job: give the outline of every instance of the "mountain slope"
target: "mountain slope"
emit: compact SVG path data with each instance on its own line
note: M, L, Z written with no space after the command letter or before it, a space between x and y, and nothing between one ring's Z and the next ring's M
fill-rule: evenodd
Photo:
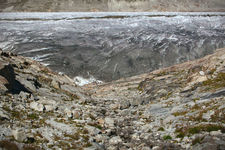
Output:
M78 87L65 75L60 75L55 73L36 62L32 60L6 52L0 52L0 99L0 146L9 149L24 149L28 148L35 149L127 149L177 149L215 149L222 150L225 146L225 126L224 122L225 106L225 48L218 50L213 54L197 60L154 71L149 73L122 79L102 84L90 84L82 87Z
M168 143L179 143L183 148L190 149L191 146L194 149L206 149L212 147L219 147L216 149L223 149L225 142L224 136L225 128L224 124L225 104L224 106L225 98L225 49L219 49L213 54L197 60L184 63L167 68L154 71L150 73L123 79L97 86L89 85L87 86L88 90L93 92L92 97L99 100L106 101L104 106L107 106L108 114L116 120L124 123L120 130L119 134L123 137L126 131L127 126L132 125L132 131L136 131L130 137L129 143L133 146L137 144L139 139L143 142L142 146L149 146L145 139L152 137L159 140L171 139ZM124 117L129 120L129 125L124 121Z

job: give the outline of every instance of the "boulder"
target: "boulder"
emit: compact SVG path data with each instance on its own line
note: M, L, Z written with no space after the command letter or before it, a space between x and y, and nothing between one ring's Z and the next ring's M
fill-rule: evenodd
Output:
M30 104L30 108L31 108L37 111L43 112L45 110L45 106L42 104L35 102L31 102Z
M12 133L12 134L15 139L16 140L20 142L24 142L26 139L27 138L24 130L22 129L15 129L17 130L13 130Z
M122 143L122 139L118 136L114 136L116 137L112 137L109 141L109 144L112 145L116 145L120 143Z
M8 90L12 90L13 89L13 85L15 81L14 72L13 68L11 66L8 62L0 61L0 83L2 83Z
M9 84L7 80L2 76L0 76L0 94L5 94L8 90L6 86L5 85Z
M99 134L100 132L100 130L99 129L92 126L87 125L86 127L85 125L85 129L87 129L89 134L93 136Z
M53 79L51 83L52 87L56 89L60 89L60 85L61 86L59 82L54 79Z
M68 118L73 118L73 113L70 109L66 108L64 111L64 112Z
M9 116L5 113L5 111L0 108L0 120L10 120Z
M21 91L18 96L23 100L28 100L30 96L30 93L29 93L22 91Z
M126 109L130 107L130 105L129 101L125 100L122 100L119 105L120 105L120 109Z
M215 114L215 111L214 110L210 110L205 113L203 113L202 118L208 121L212 118L210 117Z
M36 92L37 90L33 82L34 81L29 81L23 78L24 77L17 76L16 79L27 89L28 89L33 92Z
M109 127L114 127L114 119L107 117L105 119L105 125Z

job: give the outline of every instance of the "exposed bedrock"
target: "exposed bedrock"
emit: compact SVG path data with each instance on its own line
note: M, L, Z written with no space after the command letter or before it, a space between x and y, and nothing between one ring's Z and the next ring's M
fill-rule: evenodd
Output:
M126 12L131 11L182 11L180 12L187 11L225 11L225 2L222 0L178 0L122 0L62 0L43 0L39 1L33 0L0 0L0 11L10 12L15 11L31 11L38 12L36 11L46 12L50 11L54 12L81 11L118 11L122 11Z

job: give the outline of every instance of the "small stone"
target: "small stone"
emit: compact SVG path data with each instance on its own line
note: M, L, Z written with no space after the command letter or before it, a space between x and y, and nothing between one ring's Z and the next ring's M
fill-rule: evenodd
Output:
M44 106L45 108L46 113L47 112L52 111L56 108L51 105L46 105Z
M200 71L199 74L203 76L206 74L202 71Z
M143 100L141 99L136 98L131 100L130 99L130 104L133 106L137 106L143 103Z
M51 83L52 87L56 89L60 89L60 83L54 79L53 79Z
M129 101L124 100L120 102L120 109L126 109L130 107L130 105Z
M74 110L72 111L73 115L73 118L77 119L81 118L82 114L82 111L78 110Z
M125 109L121 111L120 115L125 117L126 116L131 114L130 110L129 109Z
M211 116L215 114L215 111L211 110L206 113L203 113L202 118L208 121L209 120L211 119Z
M4 113L5 112L0 109L0 120L10 120L9 116L8 115Z
M106 129L108 130L105 130L106 135L110 136L111 134L112 136L112 130L110 129Z
M151 126L149 124L145 124L147 125L144 125L141 127L141 131L146 133L151 131Z
M151 149L154 150L160 150L160 147L159 146L155 146Z
M92 146L93 147L89 147L93 150L93 149L100 150L105 150L105 147L102 145L96 142L91 142Z
M105 120L105 124L110 127L114 127L114 120L112 118L106 117Z
M30 94L25 92L21 91L18 96L23 100L28 100L30 96Z
M86 127L85 125L85 129L87 129L89 134L92 135L96 135L100 133L100 130L99 129L92 126L87 125Z
M143 147L142 150L152 150L148 147Z
M23 129L17 129L12 131L12 135L14 136L15 140L16 140L20 142L24 142L26 139L27 138L25 133Z
M30 108L31 108L37 111L44 111L45 109L44 105L42 104L40 104L36 102L31 102L30 104Z
M69 118L73 118L73 114L72 111L67 108L66 108L64 112L65 112L66 116Z
M104 119L100 118L99 120L98 118L98 122L100 125L104 125L105 121Z
M211 131L210 134L212 136L217 136L222 134L223 133L219 130L217 131Z
M173 115L170 115L164 119L163 122L165 124L172 122L177 118Z
M131 136L133 140L140 140L138 133L135 133Z
M118 136L116 136L114 137L109 140L109 144L112 145L116 145L120 143L122 143L122 139Z
M140 136L141 139L145 139L146 140L150 139L151 135L152 134L146 133L142 133Z
M112 104L108 107L110 107L110 109L115 110L119 108L120 106L120 104L116 103L117 104Z
M94 139L97 141L95 142L102 142L107 140L108 138L108 137L101 134L97 134Z

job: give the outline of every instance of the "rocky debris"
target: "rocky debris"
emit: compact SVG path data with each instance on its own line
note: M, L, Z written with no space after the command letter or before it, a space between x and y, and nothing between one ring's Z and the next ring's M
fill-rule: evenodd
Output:
M35 109L33 110L40 111L41 112L45 110L45 106L42 104L40 104L36 102L31 102L30 104L30 108Z
M166 68L157 70L150 73L137 76L130 78L122 79L108 83L96 86L92 84L85 86L86 90L92 93L92 98L94 99L103 101L108 99L109 105L105 102L107 109L107 115L115 117L114 127L106 130L107 134L111 138L119 136L122 141L122 144L131 145L137 147L143 144L142 148L159 149L210 149L210 146L218 147L215 149L221 149L222 141L225 136L224 115L224 104L225 72L224 68L225 64L224 58L225 56L225 49L221 49L212 54L198 60L192 61ZM210 144L203 144L202 140L195 137L200 136L204 137L209 135L210 137L215 136L213 137L219 140ZM150 144L144 139L149 139L153 137L154 144ZM106 128L110 128L105 121L99 120ZM114 140L109 143L111 149L118 148L112 144ZM155 141L162 141L161 145Z
M56 74L35 61L8 53L2 52L0 58L3 66L10 66L13 76L6 78L6 72L1 72L1 90L3 91L0 96L0 148L4 148L8 145L15 146L19 149L27 146L31 146L37 149L107 149L130 149L153 150L171 149L175 150L188 149L210 149L215 148L219 150L224 148L225 144L225 130L224 121L225 107L224 103L225 77L225 49L220 49L213 54L197 60L154 71L150 73L110 82L98 85L92 84L81 87L76 86L71 79L65 75ZM200 79L202 77L206 78L204 80Z
M117 145L121 143L122 143L122 139L118 136L114 136L116 137L112 137L109 141L109 144L112 145Z

